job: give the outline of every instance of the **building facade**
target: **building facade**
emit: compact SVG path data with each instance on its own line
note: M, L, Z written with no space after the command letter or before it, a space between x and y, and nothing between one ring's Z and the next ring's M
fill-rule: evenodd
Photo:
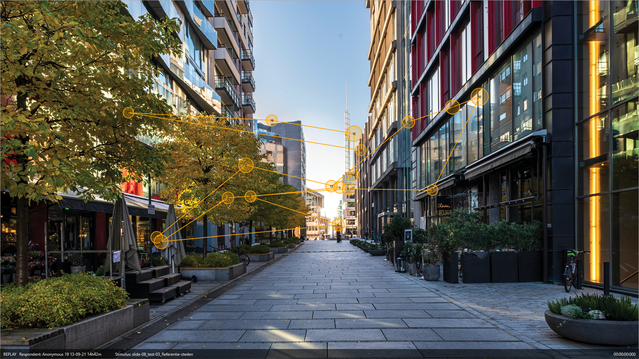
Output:
M370 64L370 75L368 83L370 90L369 116L364 134L372 152L366 161L369 165L364 167L369 184L363 191L368 191L369 206L360 205L360 209L367 208L367 219L358 219L368 227L363 234L379 238L384 225L389 222L392 216L398 213L407 217L412 217L411 143L410 132L402 127L402 118L411 114L409 58L410 48L410 2L384 1L367 1L366 5L370 10L371 40L368 56Z
M330 224L330 220L327 219L321 214L324 207L324 197L321 193L315 192L307 192L306 204L311 210L311 217L307 217L306 222L306 229L307 239L323 239L324 235L328 234L327 228Z
M290 176L284 176L284 182L295 187L300 191L306 191L306 156L303 127L301 125L301 120L289 122L280 122L274 126L270 127L270 131L281 138L281 142L286 150L285 166L287 171L285 173Z
M416 192L414 211L415 223L424 228L439 222L448 212L445 208L478 210L486 221L541 222L544 232L544 281L561 282L566 249L577 248L592 252L584 256L584 280L594 286L603 284L603 262L611 263L611 283L618 290L637 291L637 188L637 67L639 63L637 47L637 1L606 2L478 1L419 1L411 3L413 117L417 119L412 130L412 143L416 150L415 188L423 190L434 183L439 191L433 197L424 191ZM451 99L462 104L459 111L441 111ZM471 92L477 89L483 95L471 102Z

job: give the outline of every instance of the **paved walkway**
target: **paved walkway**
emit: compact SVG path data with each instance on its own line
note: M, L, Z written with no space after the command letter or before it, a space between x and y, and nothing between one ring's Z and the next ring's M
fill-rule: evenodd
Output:
M364 357L503 356L546 357L601 356L592 350L600 347L581 344L559 338L544 325L545 300L565 296L558 286L533 283L481 285L454 285L441 282L429 282L394 272L382 257L373 257L344 241L339 244L334 241L312 241L262 270L245 278L243 282L142 342L131 351L176 352L186 351L201 357L223 356L254 357Z

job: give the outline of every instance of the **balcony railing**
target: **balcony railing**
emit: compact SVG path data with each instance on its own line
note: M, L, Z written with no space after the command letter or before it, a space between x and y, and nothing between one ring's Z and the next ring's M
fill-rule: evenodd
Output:
M245 112L255 113L255 111L256 107L255 102L251 95L245 93L243 94L242 105L244 107L250 107L252 110L252 112L248 111Z
M246 49L242 49L241 52L241 60L243 61L250 62L250 70L253 70L255 67L255 60L251 50Z
M210 49L214 49L218 47L217 37L217 33L213 27L198 7L194 3L192 0L184 0L186 1L179 2L186 10L189 14L192 21L191 22L195 25L196 31L200 33L199 36L206 47Z
M255 81L251 71L242 71L241 79L243 84L250 84L250 85L254 92L255 88Z
M239 108L240 106L240 98L236 91L235 92L234 85L232 79L227 77L221 76L216 76L215 87L217 91L226 91L228 95L236 107Z

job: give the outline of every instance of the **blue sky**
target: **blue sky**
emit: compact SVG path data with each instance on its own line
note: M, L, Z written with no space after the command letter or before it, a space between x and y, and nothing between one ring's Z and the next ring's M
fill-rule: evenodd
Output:
M369 10L363 1L305 1L301 0L279 1L258 0L249 2L253 16L256 91L254 95L257 111L254 118L263 119L270 114L275 114L280 121L302 120L302 124L342 130L344 126L344 114L346 103L346 82L348 82L348 107L351 125L359 125L362 130L368 114L369 90L367 84L369 73L369 63L367 57L370 40ZM307 143L307 178L322 182L339 179L344 173L344 149ZM304 128L306 140L333 144L343 146L344 136L336 132ZM323 192L325 199L325 210L328 217L336 217L340 195ZM323 188L319 183L306 182L310 189Z

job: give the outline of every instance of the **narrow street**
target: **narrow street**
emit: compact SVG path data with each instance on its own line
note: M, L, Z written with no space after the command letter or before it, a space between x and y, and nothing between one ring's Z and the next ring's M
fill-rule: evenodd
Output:
M561 350L579 351L580 355L599 355L583 349L602 348L567 341L556 337L545 338L546 345L531 337L519 335L517 328L489 318L476 306L466 306L448 297L444 286L394 272L381 257L373 257L344 241L338 244L334 241L311 241L259 272L248 276L240 284L134 347L130 352L190 352L196 357L364 357L450 357L483 356L563 357ZM545 285L554 291L555 286ZM534 314L542 319L544 314Z

